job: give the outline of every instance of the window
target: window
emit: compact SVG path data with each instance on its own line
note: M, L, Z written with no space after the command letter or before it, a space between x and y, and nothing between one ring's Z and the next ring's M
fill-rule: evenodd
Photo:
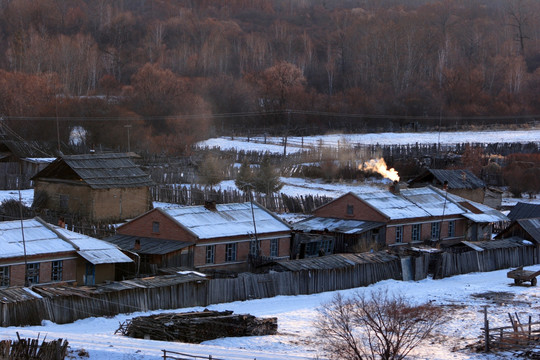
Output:
M152 232L155 233L159 233L160 231L160 224L161 223L153 221L155 222L152 223Z
M420 241L421 237L421 224L413 224L412 227L411 237L411 241L416 242L416 241Z
M397 226L396 229L396 234L395 241L396 243L400 243L403 242L403 226Z
M9 267L7 266L2 266L4 267L0 267L0 287L6 287L10 285L9 271Z
M51 281L62 281L63 269L63 261L59 260L61 261L54 261L52 262L51 273Z
M237 243L229 243L231 244L226 244L226 261L229 262L236 261L237 255Z
M271 239L270 246L270 256L273 257L278 257L279 255L279 239L275 238L277 239Z
M434 240L438 240L440 237L440 222L435 222L431 224L431 239Z
M455 220L453 220L448 222L448 236L450 237L454 237L455 235Z
M215 245L210 245L206 246L206 264L211 264L215 263Z
M39 272L40 264L38 263L30 263L28 264L27 265L27 280L28 284L35 284L39 283Z
M347 215L351 215L350 216L354 215L354 207L353 205L349 205L348 203L347 208Z

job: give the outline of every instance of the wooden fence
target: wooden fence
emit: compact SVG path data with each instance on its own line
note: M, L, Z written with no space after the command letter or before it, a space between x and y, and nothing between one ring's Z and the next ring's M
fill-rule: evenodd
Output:
M460 253L453 253L447 252L440 254L439 262L434 278L441 278L474 272L485 272L514 267L531 265L540 263L540 247L530 246L518 246L520 247L489 249L482 251L471 251Z
M154 201L185 205L204 205L206 200L212 200L222 204L229 203L245 202L250 200L249 194L235 189L227 190L209 188L196 185L184 186L162 185L151 186L152 197ZM316 208L326 203L330 202L332 198L321 196L306 195L304 196L290 196L283 194L264 195L256 192L253 196L254 201L255 201L271 211L281 213L285 212L309 214Z
M56 287L36 286L32 288L41 298L29 296L19 297L16 301L0 302L0 326L38 325L43 320L49 320L58 323L70 323L79 319L95 316L112 316L117 314L160 309L173 309L253 299L274 297L280 295L291 295L310 294L369 285L385 279L401 279L401 268L399 257L395 259L387 262L358 264L344 268L279 272L264 274L244 273L235 278L207 279L199 276L189 281L179 280L163 280L156 278L154 282L145 279L126 281L105 285L94 290L86 288ZM0 297L3 295L0 289Z

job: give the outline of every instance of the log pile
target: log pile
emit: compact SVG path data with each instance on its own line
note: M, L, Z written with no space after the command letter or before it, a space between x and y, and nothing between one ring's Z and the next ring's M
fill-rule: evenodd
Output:
M0 360L62 360L66 357L68 349L68 341L61 339L50 341L44 341L40 344L39 339L21 339L17 332L18 341L6 340L0 341Z
M171 313L137 317L122 323L116 332L130 337L166 341L177 341L191 343L197 343L223 337L235 337L248 336L271 335L277 333L277 318L270 318L260 319L248 314L234 315L232 311L210 311L205 309L201 312L183 313Z

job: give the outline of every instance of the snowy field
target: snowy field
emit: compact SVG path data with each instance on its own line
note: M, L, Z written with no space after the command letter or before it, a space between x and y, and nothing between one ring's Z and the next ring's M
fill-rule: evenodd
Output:
M289 137L287 144L287 153L293 153L318 146L333 147L348 145L369 145L382 144L386 145L393 144L399 145L416 144L428 144L439 143L444 144L473 143L510 143L519 142L523 143L540 142L540 129L528 129L530 130L480 131L456 132L389 133L347 134L338 134L303 137ZM274 153L283 153L282 138L278 137L268 137L264 145L264 138L258 137L251 137L249 143L245 137L235 137L233 141L230 137L208 139L197 144L202 147L216 147L223 150L234 149L249 151L258 151Z
M37 337L50 339L64 338L69 341L73 357L78 359L77 352L83 348L88 353L90 359L101 359L121 360L134 359L157 360L162 359L162 349L195 355L230 360L325 359L325 354L317 346L317 340L314 334L313 321L316 317L318 307L332 298L337 291L312 295L290 296L213 305L207 307L212 310L231 310L237 313L248 313L260 317L278 317L278 335L235 338L224 338L205 342L201 344L190 344L134 339L114 334L120 323L132 317L162 312L182 312L204 310L200 307L118 315L111 318L91 318L80 320L72 324L59 325L48 322L38 326L0 328L0 338L16 339L16 331L23 337ZM514 286L506 276L506 270L492 272L467 274L439 280L428 279L416 282L388 280L366 287L341 291L346 296L356 291L369 293L374 290L384 289L404 295L413 302L430 302L447 309L448 322L439 328L434 335L414 351L408 359L448 360L473 359L483 360L512 359L510 354L488 355L471 351L465 347L480 340L482 333L480 329L483 324L483 307L487 305L491 326L509 326L508 313L517 313L521 319L527 319L530 314L535 322L540 320L540 294L538 287ZM540 264L526 269L540 270Z

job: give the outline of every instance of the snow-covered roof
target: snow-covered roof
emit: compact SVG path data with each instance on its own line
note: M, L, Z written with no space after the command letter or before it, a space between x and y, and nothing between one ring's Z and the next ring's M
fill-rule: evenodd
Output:
M215 210L210 210L203 206L190 206L171 208L159 208L160 211L166 214L183 227L187 229L200 239L209 239L214 238L246 235L254 232L254 228L250 202L241 203L219 204L215 205ZM270 212L254 202L253 208L257 233L261 234L266 233L285 232L290 231L290 227Z
M463 214L463 216L474 222L479 223L491 223L503 221L509 221L508 217L501 212L486 205L472 201L450 193L448 193L448 198L459 205L466 210Z
M93 264L116 263L131 262L132 260L121 252L117 247L104 241L70 231L60 227L49 224L38 218L23 220L24 239L24 243L26 247L26 255L31 256L45 254L53 254L75 252ZM15 221L10 221L0 222L0 259L4 259L24 256L24 247L22 239L21 223L20 219Z
M377 222L348 219L329 218L319 217L311 217L293 224L292 225L293 229L299 231L309 231L313 230L320 231L329 230L327 231L349 234L358 234L384 225L383 223Z
M429 186L424 188L404 189L398 193L394 193L389 191L382 191L366 193L356 193L354 194L391 220L396 220L437 216L459 215L465 212L462 208L445 198L445 196Z

